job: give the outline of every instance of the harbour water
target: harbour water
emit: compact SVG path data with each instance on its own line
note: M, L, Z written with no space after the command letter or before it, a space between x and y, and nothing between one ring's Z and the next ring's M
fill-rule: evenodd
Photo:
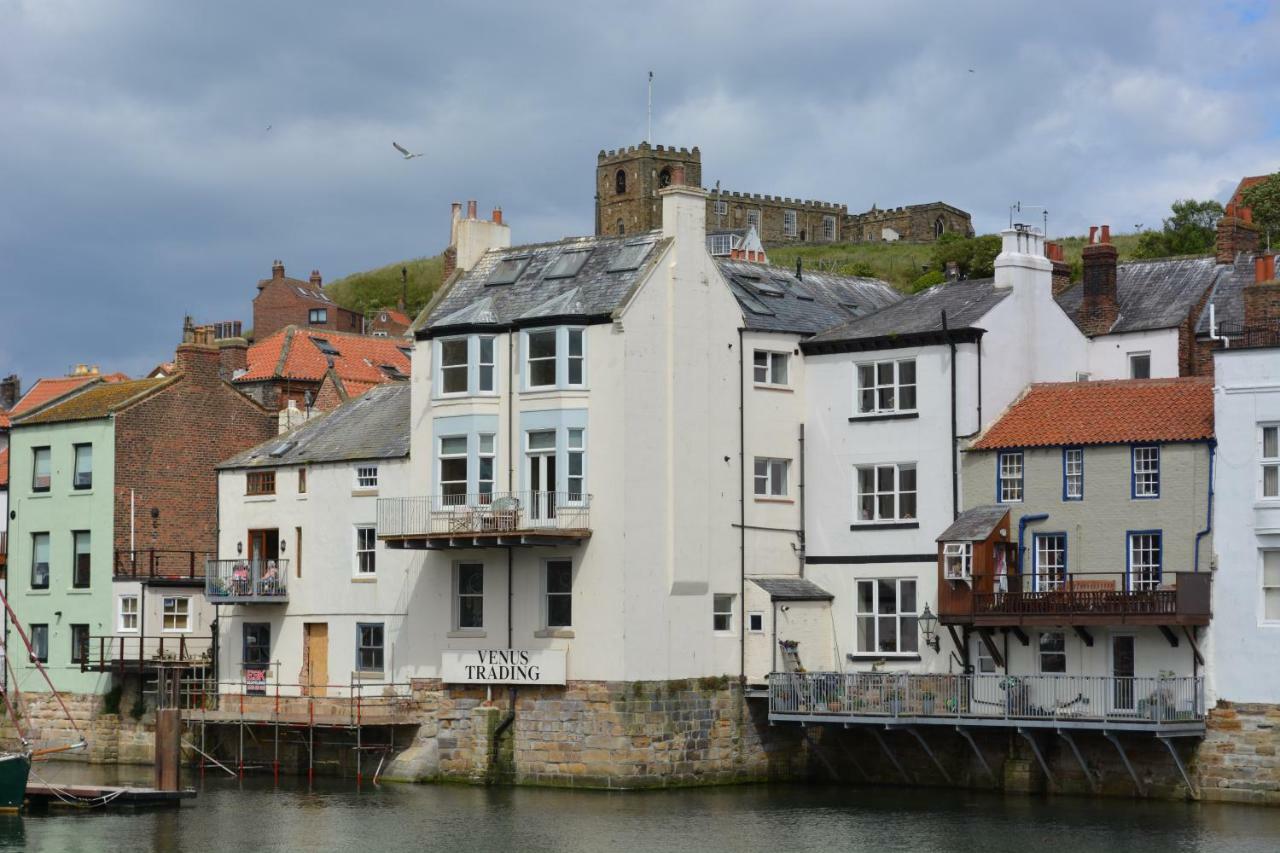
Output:
M178 810L132 812L66 811L0 818L0 850L61 851L184 851L342 851L346 853L422 850L461 851L698 851L930 851L1044 851L1047 846L1074 853L1160 850L1164 853L1273 853L1280 848L1280 811L1263 807L970 793L935 789L881 789L828 786L752 786L623 793L450 785L357 785L350 780L322 780L309 787L304 780L255 777L242 780L206 776L197 799ZM36 771L49 781L112 780L82 766L42 765ZM148 771L125 771L119 782L147 783Z

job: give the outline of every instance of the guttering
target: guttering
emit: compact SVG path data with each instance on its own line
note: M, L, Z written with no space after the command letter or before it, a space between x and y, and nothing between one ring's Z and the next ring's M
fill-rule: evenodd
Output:
M1194 548L1193 571L1199 573L1199 564L1200 544L1203 538L1212 531L1212 518L1214 498L1214 479L1215 471L1216 439L1210 439L1208 443L1209 455L1209 469L1205 528L1195 535Z
M1025 549L1024 540L1025 529L1028 524L1049 519L1048 513L1038 513L1040 514L1026 515L1022 516L1019 520L1018 537L1018 573L1020 577L1024 574L1023 569Z
M986 331L975 327L953 328L948 333L940 330L922 332L882 335L856 339L824 341L812 339L801 343L801 351L807 355L831 354L872 350L893 349L936 344L977 342Z
M613 322L614 318L610 313L597 313L593 314L564 314L522 318L500 323L464 323L448 325L438 325L416 330L413 337L419 341L449 336L476 333L487 334L500 334L524 328L563 325L599 325Z

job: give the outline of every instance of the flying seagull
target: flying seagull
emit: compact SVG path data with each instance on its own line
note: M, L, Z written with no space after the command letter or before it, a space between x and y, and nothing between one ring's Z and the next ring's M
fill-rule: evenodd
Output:
M393 141L392 145L398 152L402 154L404 159L408 160L417 157L424 156L420 153L411 153L405 148Z

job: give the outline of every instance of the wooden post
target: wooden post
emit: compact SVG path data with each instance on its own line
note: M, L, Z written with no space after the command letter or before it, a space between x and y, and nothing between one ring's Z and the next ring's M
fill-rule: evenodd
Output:
M164 708L156 711L155 749L155 787L162 791L178 791L180 787L180 767L181 713L179 708Z

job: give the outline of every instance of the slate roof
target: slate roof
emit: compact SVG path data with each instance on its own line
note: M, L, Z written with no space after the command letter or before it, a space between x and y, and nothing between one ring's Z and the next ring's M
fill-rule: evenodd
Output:
M1214 436L1213 379L1206 377L1034 384L972 444L972 450L990 449L1209 440Z
M942 330L941 313L946 310L948 327L952 330L970 329L996 305L1011 293L1011 288L995 289L994 279L976 279L944 283L897 301L871 314L853 319L815 336L803 344L806 349L821 349L828 345L838 345L939 334Z
M623 236L589 236L487 251L472 269L462 274L415 325L415 333L423 338L451 329L484 326L505 328L557 316L581 318L607 318L617 309L658 260L669 242L659 231ZM543 274L562 253L589 249L590 253L582 268L572 277L546 279ZM528 259L515 281L508 284L487 284L490 274L504 259ZM637 269L609 271L627 247L640 243L652 245Z
M403 380L380 385L324 415L310 420L293 432L275 437L255 447L234 456L218 465L218 469L237 469L358 460L406 458L410 452L410 384Z
M1202 297L1214 284L1222 270L1213 257L1198 257L1126 262L1117 266L1117 289L1118 317L1108 333L1125 333L1176 327L1191 314ZM1083 283L1077 283L1057 297L1057 301L1067 315L1079 324L1078 316L1083 297Z
M348 387L363 383L365 387L394 379L381 366L388 365L406 377L411 372L411 358L399 348L408 346L408 342L396 338L367 336L324 329L315 329L287 326L248 348L246 372L232 381L238 384L275 379L296 379L320 382L333 360L333 368ZM326 341L338 354L328 357L314 342L315 338Z
M1009 506L982 505L971 508L962 512L945 531L937 537L936 541L941 542L947 541L954 542L979 541L987 539L1009 512Z
M143 379L112 383L97 384L70 398L16 419L15 426L22 426L97 419L106 417L125 408L132 403L177 380L176 376L157 379Z
M1208 335L1210 331L1209 316L1209 304L1215 305L1215 317L1220 329L1241 329L1244 324L1244 301L1243 288L1252 283L1255 277L1254 262L1254 254L1238 254L1234 264L1221 266L1220 273L1216 278L1209 298L1206 302L1197 320L1196 335Z
M902 299L901 293L879 279L806 272L799 278L786 268L724 258L714 258L722 274L742 309L746 328L751 330L795 333L811 335L893 304Z
M750 581L770 594L772 601L792 601L833 600L835 596L808 579L800 578L749 578Z

